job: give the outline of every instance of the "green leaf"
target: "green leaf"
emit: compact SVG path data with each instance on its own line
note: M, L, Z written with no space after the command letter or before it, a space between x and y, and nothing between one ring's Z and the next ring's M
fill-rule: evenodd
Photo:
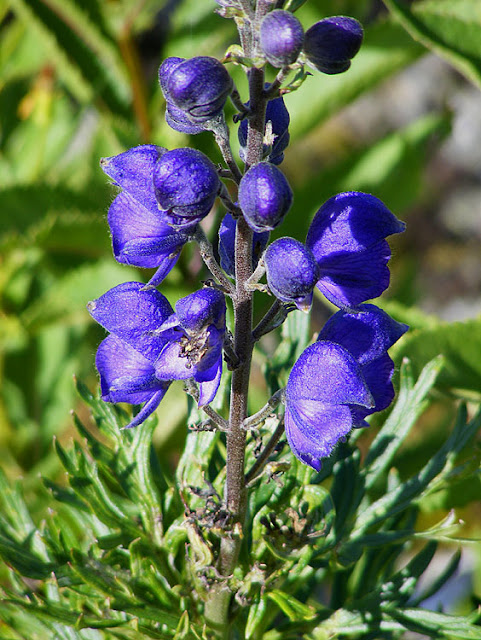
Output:
M477 399L481 399L481 360L479 356L481 349L481 317L463 322L443 323L438 326L409 332L393 351L397 359L401 357L408 357L412 364L414 375L418 375L425 364L438 354L443 354L445 361L445 366L438 378L436 387L463 397Z
M82 103L89 103L99 95L114 113L126 116L131 98L125 69L120 63L118 51L114 43L108 40L105 36L78 5L70 0L50 0L48 4L39 0L9 0L13 9L43 42L52 61L55 65L72 94Z
M404 27L414 39L418 41L451 64L469 80L481 89L481 7L478 0L426 0L416 3L411 7L397 0L384 0L386 5L395 17Z
M412 427L426 407L426 397L433 386L443 367L444 361L441 356L432 361L423 369L415 386L413 384L413 376L409 361L404 362L401 369L401 385L397 400L392 412L370 446L364 465L366 476L366 490L369 491L386 473L396 453L408 435Z
M369 527L405 510L411 506L430 488L434 488L435 484L442 481L443 474L449 473L457 456L479 429L481 424L481 410L476 414L470 422L466 423L467 412L466 407L462 406L459 411L452 433L441 449L431 457L422 470L394 489L385 494L361 512L358 516L356 524L353 529L355 533L351 537L351 543L356 538L364 534Z
M276 589L268 592L267 597L274 602L289 619L295 621L302 621L311 620L316 617L316 613L314 609L302 603L294 597Z
M472 614L468 616L453 616L423 609L411 608L405 608L401 609L393 608L389 608L385 610L392 619L401 623L405 629L436 638L459 638L465 640L477 640L481 639L481 626L476 624L479 613Z

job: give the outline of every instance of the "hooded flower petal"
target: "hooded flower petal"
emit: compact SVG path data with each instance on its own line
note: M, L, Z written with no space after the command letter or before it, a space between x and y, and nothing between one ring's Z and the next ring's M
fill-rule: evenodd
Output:
M300 242L288 237L277 240L270 244L264 255L264 259L266 270L267 283L271 291L276 297L285 302L294 302L299 309L308 310L312 302L312 293L319 276L318 266L310 250Z
M340 344L354 356L361 366L363 366L384 355L387 350L409 329L406 324L397 322L381 309L371 304L361 304L357 313L348 313L342 310L334 314L326 323L319 335L318 340L327 340Z
M102 397L104 401L113 403L122 402L133 404L146 403L143 408L125 428L136 426L145 420L159 405L169 386L168 382L159 381L155 376L153 365L137 351L119 338L110 334L99 346L96 358L96 365L100 376Z
M375 412L380 411L388 407L394 398L394 390L391 380L394 369L394 363L386 352L408 329L407 325L397 322L385 312L374 305L364 304L359 307L359 313L347 313L341 310L332 316L319 334L319 340L328 340L339 344L348 350L360 364L362 373L374 400L374 406L370 408L355 408L355 426L363 422L365 417Z
M193 226L208 214L214 203L220 188L220 181L215 167L208 157L201 152L190 148L181 148L166 152L155 166L153 177L155 196L162 210L162 214L166 222L177 229L186 229Z
M213 288L203 288L183 298L179 299L175 305L175 309L179 322L184 330L189 334L196 334L211 324L220 329L225 329L225 319L226 307L224 294L218 290Z
M320 468L319 458L328 456L339 441L346 436L353 427L353 409L360 407L369 408L374 405L374 401L363 376L359 365L350 353L340 345L327 341L318 341L306 349L296 362L289 377L286 389L286 435L295 455L304 462L316 469Z
M127 192L141 204L148 209L155 212L158 208L153 189L152 176L154 168L158 160L167 151L165 148L154 145L141 145L130 149L116 156L101 159L101 168L117 185Z
M391 253L385 238L390 235L404 230L405 225L394 216L380 200L371 195L358 192L346 192L329 199L317 212L308 232L306 244L312 251L320 269L320 278L317 285L321 292L334 304L341 308L352 309L362 302L380 295L389 285L389 271L387 266Z
M162 267L162 276L165 277L177 261L181 249L188 239L188 235L175 231L161 219L157 213L153 213L144 207L125 190L117 196L109 208L108 220L111 231L114 256L118 262L146 268ZM156 282L160 281L157 275Z
M151 362L155 361L167 342L166 337L155 335L155 331L173 312L172 308L166 298L155 289L136 282L127 282L113 288L96 300L89 303L88 309L93 318L107 330L129 344Z

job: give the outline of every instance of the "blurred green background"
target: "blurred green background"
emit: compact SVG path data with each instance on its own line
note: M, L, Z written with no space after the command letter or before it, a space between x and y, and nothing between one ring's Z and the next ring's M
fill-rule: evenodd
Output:
M73 374L95 389L94 353L104 333L90 318L84 305L123 280L147 280L151 274L117 264L112 257L106 215L114 191L99 167L99 159L149 141L169 148L192 145L221 161L208 132L191 139L168 128L164 120L164 101L157 82L158 65L167 56L213 55L220 58L236 37L234 24L214 14L215 0L0 0L0 460L9 478L21 477L35 511L47 498L38 488L38 474L56 475L60 466L52 447L53 435L66 441L73 433L69 411L85 412L75 396ZM379 196L409 226L403 237L393 237L392 284L382 303L397 319L409 322L414 329L397 350L397 358L410 354L416 371L437 352L446 353L449 365L440 379L438 394L398 464L411 467L444 439L460 396L476 402L481 396L481 266L479 245L481 230L481 8L476 0L388 2L392 16L383 3L372 0L309 0L296 13L306 29L323 16L345 14L358 18L366 27L365 43L348 73L333 77L313 73L299 91L285 97L291 116L291 143L282 166L295 191L294 205L279 233L303 240L313 214L327 198L342 190L363 190ZM161 455L175 457L186 434L183 420L186 404L180 389L170 391L163 405L163 426L155 433ZM190 245L161 289L171 302L193 290L205 273L198 255ZM459 488L459 506L481 496L479 475L469 487ZM329 311L316 299L313 312L313 331L319 330ZM230 65L242 96L247 99L243 69ZM480 532L479 504L470 510L470 529ZM223 212L219 210L204 222L214 242L216 223ZM254 369L254 387L263 390L259 367ZM231 141L237 150L235 126ZM227 107L229 123L234 109Z

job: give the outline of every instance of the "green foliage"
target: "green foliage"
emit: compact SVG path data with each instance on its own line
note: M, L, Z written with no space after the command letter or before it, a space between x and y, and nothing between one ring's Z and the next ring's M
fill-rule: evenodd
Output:
M93 353L103 334L90 323L84 304L121 281L144 279L145 273L112 262L105 216L112 193L98 167L98 159L148 140L168 147L188 145L188 137L168 130L163 117L163 101L156 80L156 67L167 55L223 55L234 37L234 24L214 14L214 0L153 1L0 0L0 458L0 558L0 637L10 640L94 640L210 637L203 620L204 603L219 577L213 561L225 536L234 536L221 497L225 476L225 441L222 433L197 430L202 419L191 402L187 419L191 431L178 430L178 397L174 395L176 417L152 419L134 432L120 430L128 415L99 401L83 384L72 385L74 373L94 387ZM407 631L434 638L481 638L480 614L455 615L418 607L455 575L461 555L457 550L431 583L420 588L419 577L431 571L437 547L465 547L467 532L451 509L462 507L470 536L479 536L480 523L472 509L480 491L479 412L481 330L479 318L447 323L421 311L423 298L413 283L406 298L384 300L384 308L413 328L392 352L400 366L398 399L390 414L373 420L370 430L353 434L316 475L280 446L251 482L239 567L229 579L237 594L231 612L237 636L252 639L401 638ZM447 61L477 87L481 87L481 15L478 0L384 0L390 12L374 17L368 0L287 1L306 28L323 16L341 13L369 21L363 48L344 77L311 76L285 100L291 115L292 148L286 151L286 165L296 196L282 233L303 240L313 212L336 191L358 189L375 193L414 228L421 205L434 209L438 187L427 189L426 162L451 129L452 113L436 109L396 129L380 130L361 140L341 127L329 134L332 118L431 51ZM290 368L311 337L308 316L293 312L284 324L279 345L261 342L259 361L271 394L284 385ZM189 292L201 274L193 252L187 249L163 290L172 302ZM253 469L260 445L268 441L281 416L276 415L248 436L247 469ZM409 247L401 247L393 262L406 281L417 268ZM195 144L205 152L213 149L208 134L199 135ZM458 416L446 435L445 407ZM241 69L231 71L245 96ZM330 142L324 156L318 149L322 135ZM219 392L217 410L224 412L225 394ZM254 384L254 404L265 390Z
M43 483L51 498L49 512L40 515L38 526L32 519L18 484L13 487L0 475L0 555L9 568L0 607L4 628L20 634L31 625L38 635L54 633L67 638L206 638L202 615L204 602L217 577L211 561L222 537L232 535L216 491L225 463L225 451L218 434L192 432L175 480L168 466L160 464L151 440L158 421L152 419L133 432L120 429L127 418L123 411L103 403L79 382L76 388L93 415L87 424L73 416L79 439L66 446L58 441L54 445L67 479L67 485L46 478ZM418 579L430 564L440 541L455 540L461 526L452 515L427 528L419 527L417 516L428 496L444 490L454 475L460 478L471 472L462 460L481 424L481 412L470 418L461 406L453 430L441 450L410 477L401 481L396 472L396 455L425 406L429 393L443 364L438 359L426 366L416 384L408 362L402 366L400 397L385 425L380 429L364 461L354 443L342 445L317 474L287 453L275 454L265 469L252 480L241 562L231 579L239 594L233 613L235 626L245 638L322 638L414 630L428 637L481 638L476 619L417 610L417 604L450 579L460 559L456 553L435 583L422 593L417 588ZM315 590L322 582L333 582L330 597ZM268 436L268 423L260 429L259 438ZM250 450L248 464L255 462L254 449ZM404 557L401 569L394 561Z
M444 58L461 72L472 82L481 88L481 9L478 0L424 0L415 4L412 10L398 0L384 0L385 4L413 38Z

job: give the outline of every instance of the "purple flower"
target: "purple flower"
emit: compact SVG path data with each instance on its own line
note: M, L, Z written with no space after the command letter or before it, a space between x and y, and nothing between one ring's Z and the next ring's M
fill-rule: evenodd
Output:
M374 305L362 305L358 313L352 315L340 310L330 319L321 332L317 341L303 352L292 369L286 388L286 406L285 423L288 442L297 457L317 470L321 467L320 459L329 456L337 443L345 438L352 428L366 426L365 417L388 406L395 395L391 381L394 365L386 351L398 340L408 327L395 321Z
M153 172L156 164L167 150L153 145L142 145L110 158L101 159L101 168L123 190L115 199L109 208L108 219L112 237L113 254L118 262L145 268L158 268L150 283L159 284L175 265L183 246L188 240L188 236L184 233L177 232L167 225L160 214L153 187Z
M183 112L192 123L199 125L213 118L221 113L233 87L233 82L227 70L217 59L206 56L201 56L185 60L177 58L171 58L167 67L159 71L161 86L166 100Z
M260 162L249 169L242 178L239 187L238 195L239 203L248 224L253 230L259 232L270 231L280 224L291 206L293 197L292 191L287 180L281 171L275 165L265 162Z
M235 237L237 222L228 212L224 217L220 225L218 234L219 236L219 247L220 264L228 276L235 277ZM260 257L268 241L269 235L269 231L261 233L254 232L253 236L252 259L252 265L253 271L256 267Z
M279 165L284 159L284 151L288 145L290 137L288 129L290 118L282 96L268 101L265 114L266 128L270 121L271 130L274 137L274 140L271 146L263 144L263 157L272 164ZM246 157L246 152L248 125L247 119L243 119L240 123L238 131L238 136L240 147L239 153L241 160L245 161ZM245 105L249 108L249 102Z
M304 33L303 28L299 20L291 12L278 9L267 14L262 21L260 31L260 43L264 54L270 64L278 68L290 65L296 61L301 51L304 39Z
M166 100L166 110L165 117L167 122L173 129L182 133L191 134L197 134L203 132L204 128L202 125L194 124L183 110L177 107L172 101L168 92L167 81L173 70L181 63L185 61L185 58L173 57L169 57L163 61L159 69L159 82L164 96Z
M174 312L166 298L154 288L144 288L144 284L133 282L126 282L110 290L98 299L89 303L88 308L93 318L111 333L99 346L96 358L96 365L100 375L102 399L107 402L125 402L133 404L146 403L142 409L125 428L130 428L139 425L157 408L169 387L170 381L160 380L156 377L154 365L162 350L168 344L169 336L156 336L153 332Z
M379 296L389 285L390 274L387 264L391 255L391 251L385 238L391 234L403 232L405 224L397 219L380 200L371 195L359 192L345 192L330 198L317 212L311 224L307 235L306 244L312 252L319 266L320 276L317 286L324 296L339 308L354 309L362 302Z
M312 303L313 290L319 276L319 270L314 257L309 249L299 241L285 236L271 243L264 254L267 282L270 290L277 298L285 302L294 302L299 310L308 311Z
M363 38L363 29L360 23L352 17L337 16L324 19L316 23L305 32L304 51L309 62L320 71L327 74L337 74L345 71L351 66L351 60L359 51Z
M163 217L165 222L175 228L180 230L192 228L203 218L208 214L214 203L220 188L220 181L215 167L208 157L200 151L189 148L182 148L165 152L155 166L153 176L154 192Z
M321 341L308 347L295 363L288 380L286 391L285 429L288 442L295 455L303 462L317 470L321 469L319 459L329 456L336 444L349 433L353 426L352 409L356 406L370 408L375 404L361 372L359 365L351 354L341 346L333 342Z
M128 282L115 287L88 305L89 312L110 334L100 345L97 354L96 363L101 379L102 399L108 402L124 402L145 405L126 428L137 426L142 422L156 409L173 380L193 378L199 385L199 407L211 402L218 388L222 371L222 352L225 329L225 302L223 294L214 289L203 289L177 301L175 314L166 298L155 289L136 282Z
M192 378L199 383L199 407L212 402L219 386L222 372L222 356L225 333L225 313L226 309L224 295L216 289L206 288L195 292L179 300L175 306L176 313L169 317L157 332L159 336L165 335L172 336L169 343L162 351L155 363L156 376L160 380L178 380Z

